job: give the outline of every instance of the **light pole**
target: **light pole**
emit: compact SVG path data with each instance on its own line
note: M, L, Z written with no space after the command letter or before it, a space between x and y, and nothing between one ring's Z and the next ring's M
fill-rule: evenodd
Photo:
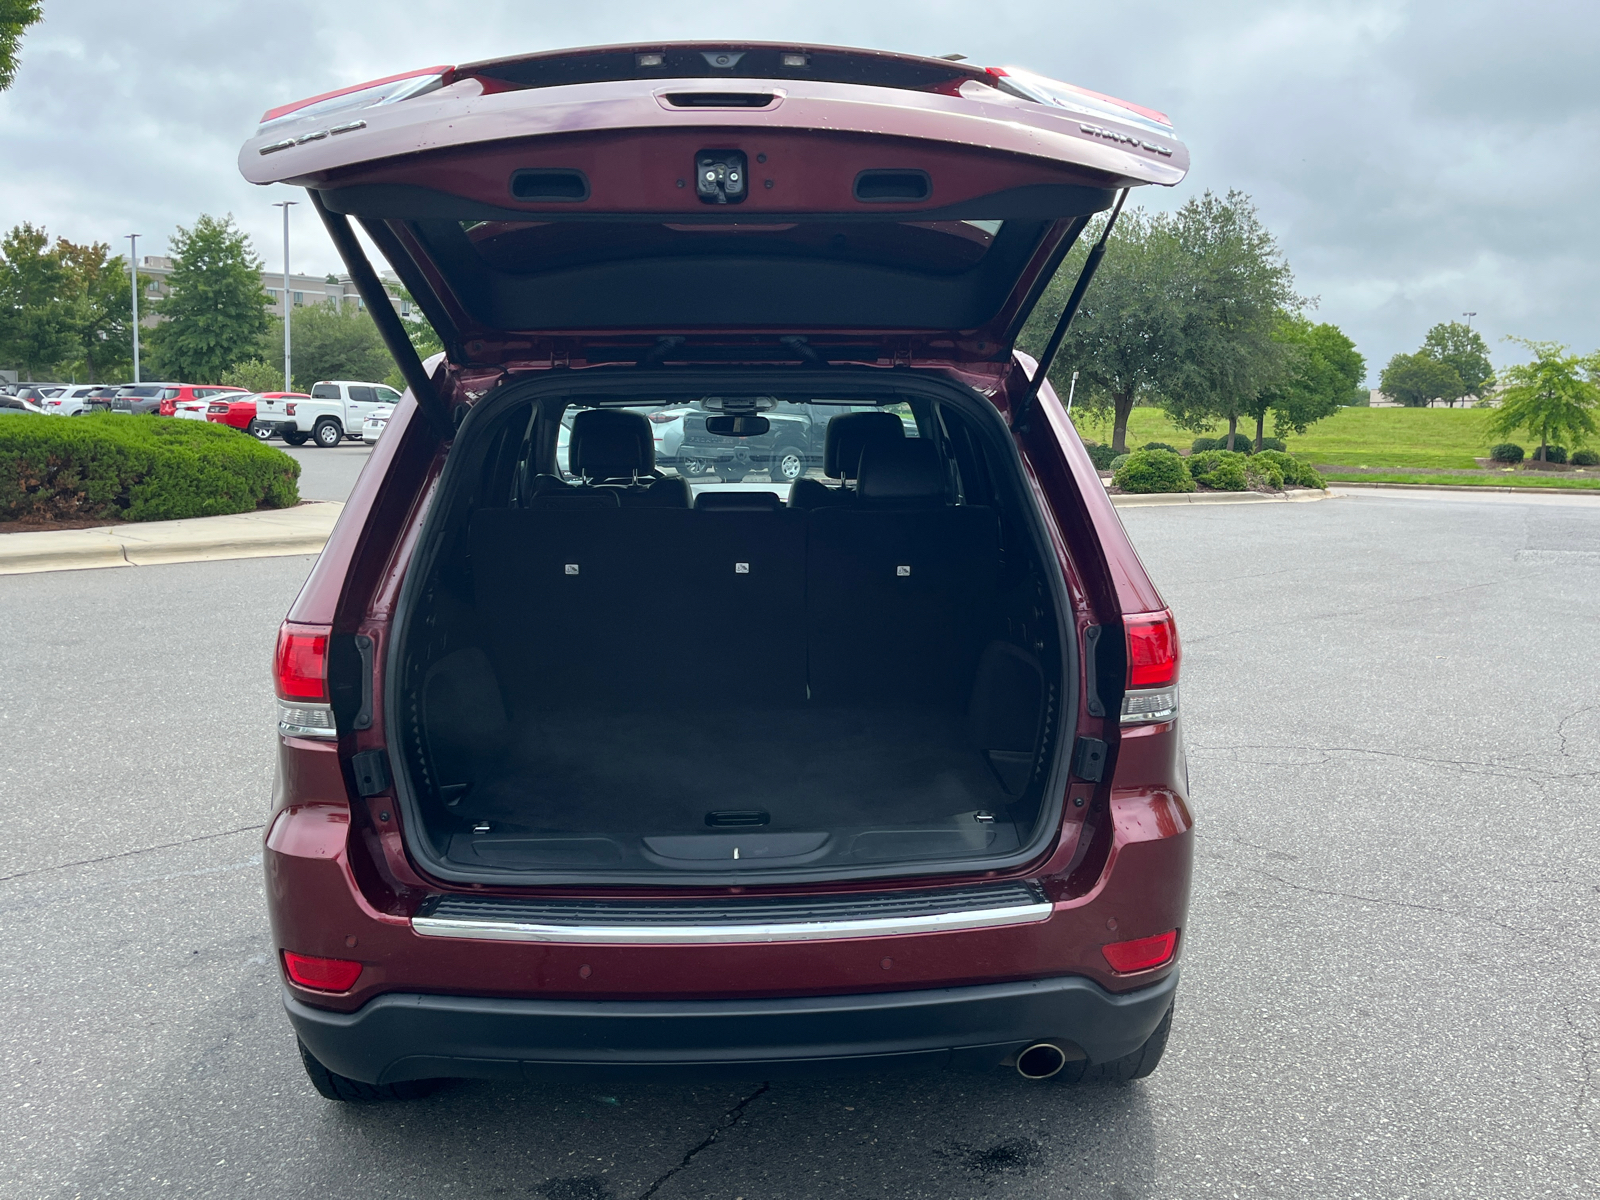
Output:
M126 236L130 241L131 292L132 300L132 337L133 383L140 384L138 287L137 260L137 240L141 235L131 234Z
M1470 330L1472 318L1479 314L1475 312L1464 312L1462 315L1466 317L1469 330Z
M284 269L282 298L283 310L284 342L284 392L293 391L291 376L292 359L291 350L291 311L289 237L289 208L298 202L295 201L274 202L273 206L283 209Z
M1066 412L1070 415L1072 408L1075 389L1079 376L1079 370L1074 370L1071 377L1071 382L1069 388L1069 399L1066 408Z

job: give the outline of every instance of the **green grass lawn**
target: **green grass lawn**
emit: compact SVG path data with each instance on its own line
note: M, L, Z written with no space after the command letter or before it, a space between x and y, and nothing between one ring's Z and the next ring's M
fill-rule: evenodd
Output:
M1300 436L1287 437L1288 451L1317 464L1336 464L1348 466L1476 468L1475 456L1486 456L1493 439L1486 430L1490 410L1433 408L1416 409L1351 407L1341 409ZM1159 407L1138 407L1130 415L1127 442L1131 450L1153 441L1165 442L1183 449L1198 435L1176 428ZM1074 413L1074 421L1085 440L1110 442L1110 418L1098 422L1082 413ZM1217 436L1226 434L1226 424L1202 436ZM1239 431L1253 437L1253 423Z
M1535 487L1586 490L1600 489L1600 477L1569 475L1545 472L1511 472L1485 476L1422 474L1408 474L1404 472L1367 472L1363 473L1328 471L1323 473L1327 482L1404 483L1438 485Z

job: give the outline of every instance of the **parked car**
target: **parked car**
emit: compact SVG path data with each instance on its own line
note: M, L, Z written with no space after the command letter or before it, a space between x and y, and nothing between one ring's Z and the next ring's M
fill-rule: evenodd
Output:
M158 415L169 416L179 415L180 408L188 407L191 413L197 410L203 415L206 403L214 397L226 393L249 394L248 389L231 385L202 385L178 384L174 394L169 397L164 392L157 409Z
M1181 182L1189 156L1168 125L1108 102L1092 116L1006 88L1003 75L948 60L816 46L657 44L540 53L424 72L273 110L238 160L251 182L313 184L331 236L410 385L278 634L278 772L264 846L265 892L287 1011L310 1082L330 1100L410 1097L438 1076L525 1080L717 1070L759 1075L901 1064L1013 1070L1030 1079L1127 1081L1154 1071L1167 1043L1183 953L1194 839L1179 707L1177 631L1040 364L1036 376L1013 342L1079 233L1135 186ZM772 400L826 416L821 479L798 477L787 492L692 489L657 465L649 409L721 407L728 434ZM377 284L354 221L388 254L450 351L424 368Z
M208 401L205 417L208 422L226 425L239 430L252 432L257 413L259 397L256 393L217 393Z
M381 405L369 411L365 418L362 429L362 440L368 444L375 444L382 435L393 412L394 405Z
M44 402L50 397L58 394L64 389L63 385L41 384L26 384L18 387L13 394L20 399L26 400L42 410Z
M347 437L360 439L367 414L380 405L394 406L400 399L399 393L385 385L352 381L322 381L314 384L308 400L293 402L267 401L272 394L264 395L257 420L270 426L272 435L281 436L292 445L304 444L308 439L323 447L337 446Z
M84 412L109 412L114 398L127 385L117 384L102 384L94 387L84 395Z
M14 395L2 395L0 399L0 409L12 412L28 412L39 413L43 410L32 400Z
M307 393L275 391L257 394L250 398L254 404L253 417L243 428L261 441L268 441L282 430L287 428L286 440L292 445L303 445L309 436L296 433L292 424L287 425L279 419L286 410L292 410L297 405L310 399Z
M181 385L169 383L128 385L119 389L111 399L109 410L114 413L133 415L157 415L160 405L165 401L172 401L177 395Z
M98 385L71 385L50 396L41 406L45 412L53 415L74 416L82 415L86 409L89 396L98 390Z
M752 471L766 471L773 483L790 483L823 464L827 422L844 410L836 405L780 401L762 413L769 423L768 432L752 437L719 436L707 432L705 412L689 412L681 421L682 432L675 463L679 474L691 479L712 474L727 482L739 482ZM917 436L914 422L908 420L910 436ZM874 411L874 406L857 406L854 411Z

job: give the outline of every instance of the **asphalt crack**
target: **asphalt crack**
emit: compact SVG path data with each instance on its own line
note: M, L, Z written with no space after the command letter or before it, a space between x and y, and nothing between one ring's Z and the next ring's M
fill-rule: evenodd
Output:
M175 841L97 857L37 868L0 877L1 883L50 872L97 864L231 836L247 832L258 831L266 827L263 823L210 834L200 835Z
M704 1139L686 1153L681 1161L658 1177L640 1195L638 1200L648 1200L674 1176L690 1166L695 1157L715 1143L721 1135L736 1126L742 1119L748 1105L770 1090L770 1083L764 1082L758 1089L741 1100L718 1120Z

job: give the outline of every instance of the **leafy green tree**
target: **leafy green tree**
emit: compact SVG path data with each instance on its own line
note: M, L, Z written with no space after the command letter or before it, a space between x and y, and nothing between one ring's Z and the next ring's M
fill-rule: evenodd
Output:
M1126 427L1134 403L1163 396L1177 379L1182 317L1177 280L1183 257L1167 216L1152 216L1136 208L1122 214L1108 243L1106 253L1052 367L1051 380L1058 395L1066 396L1072 371L1080 371L1076 403L1089 411L1113 414L1113 450L1126 453ZM1048 287L1019 341L1023 349L1037 354L1046 343L1076 281L1087 252L1104 225L1091 225Z
M42 0L0 0L0 91L8 89L14 81L17 68L21 39L27 29L42 19Z
M282 364L269 363L259 358L250 358L235 364L224 372L218 382L222 384L241 387L255 393L281 391L283 381Z
M337 307L331 304L319 303L291 309L292 369L297 390L307 391L315 381L330 379L344 379L382 381L392 368L393 362L372 319L352 303ZM281 355L282 321L271 322L277 336L268 335L268 341L276 344Z
M1352 341L1331 323L1314 324L1303 315L1282 312L1273 336L1289 350L1288 370L1281 379L1265 387L1248 409L1256 419L1255 450L1262 449L1266 413L1274 413L1274 433L1281 438L1291 431L1301 435L1313 424L1361 397L1360 386L1366 375L1366 363Z
M91 382L131 378L131 284L126 259L112 255L106 243L76 244L58 237L54 251L67 272L75 311L73 334L76 343L70 355L60 364L59 373L84 378Z
M1465 394L1466 385L1454 368L1424 353L1411 354L1395 354L1384 369L1379 380L1380 391L1407 407L1423 407L1440 398L1455 398Z
M230 214L220 219L203 214L189 230L180 226L170 243L175 262L169 281L169 294L156 309L161 321L149 333L154 374L196 383L216 382L230 365L253 353L271 322L266 307L269 299L261 283L262 262Z
M1458 395L1446 397L1453 406L1456 401L1465 397L1481 399L1494 384L1495 376L1486 344L1480 334L1465 323L1451 321L1437 324L1428 331L1420 353L1452 368L1460 379L1464 390Z
M45 229L25 223L12 229L0 243L0 359L15 366L23 378L34 379L36 372L69 358L74 350L78 308L74 301L72 280L59 255L52 251Z
M1505 370L1505 385L1500 393L1501 405L1490 420L1490 432L1497 436L1505 436L1524 428L1541 439L1535 459L1546 461L1546 449L1552 441L1570 446L1580 445L1596 432L1595 411L1600 405L1600 353L1584 357L1568 353L1568 348L1558 343L1508 337L1533 352L1533 361L1513 366Z
M1263 391L1282 386L1292 369L1293 353L1275 336L1282 310L1299 308L1310 302L1294 294L1293 272L1248 196L1234 190L1221 198L1210 192L1186 203L1173 217L1174 234L1186 251L1181 304L1185 312L1181 341L1181 377L1161 403L1178 426L1202 432L1218 419L1228 421L1227 447L1233 447L1240 418L1249 414Z

